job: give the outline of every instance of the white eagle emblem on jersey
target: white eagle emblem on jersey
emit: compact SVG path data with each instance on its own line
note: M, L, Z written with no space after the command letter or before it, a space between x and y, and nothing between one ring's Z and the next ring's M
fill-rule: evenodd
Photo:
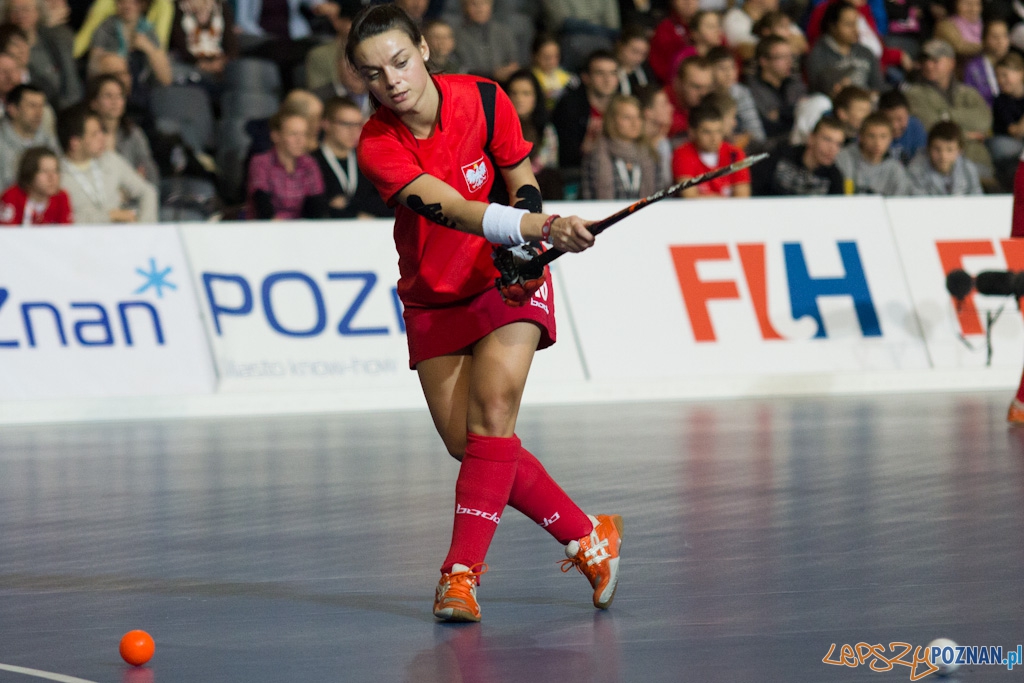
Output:
M462 166L462 171L468 187L471 192L475 192L485 185L488 178L488 168L484 158L482 157L476 161L466 165Z

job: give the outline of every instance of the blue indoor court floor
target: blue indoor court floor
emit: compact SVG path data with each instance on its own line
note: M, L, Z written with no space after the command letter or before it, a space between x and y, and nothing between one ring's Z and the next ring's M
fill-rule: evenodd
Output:
M703 681L784 683L911 680L911 668L896 663L888 672L877 658L847 666L823 663L833 644L839 662L843 645L905 643L921 647L936 637L1011 651L1024 641L1024 429L1006 426L1007 393L932 393L922 394L527 407L520 417L518 435L588 512L620 512L625 523L619 591L610 611L595 612L585 578L558 570L562 549L542 530L509 508L502 517L479 594L484 614L481 625L437 624L429 612L439 565L448 547L457 463L446 454L426 411L353 414L0 426L0 683L31 683L42 680L100 683L486 682L533 683ZM148 665L134 670L119 659L120 634L137 627L154 635L157 653ZM1021 680L1023 668L970 664L955 674L962 683Z

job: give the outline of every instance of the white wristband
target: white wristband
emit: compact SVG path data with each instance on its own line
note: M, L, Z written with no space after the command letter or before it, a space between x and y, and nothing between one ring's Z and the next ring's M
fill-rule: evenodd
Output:
M491 243L510 246L524 243L520 227L522 217L530 212L526 210L510 207L495 203L490 203L485 211L482 223L484 237Z

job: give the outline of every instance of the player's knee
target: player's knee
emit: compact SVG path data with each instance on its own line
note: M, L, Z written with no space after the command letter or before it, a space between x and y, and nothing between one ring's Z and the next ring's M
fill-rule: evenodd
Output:
M472 411L473 415L472 424L473 430L486 436L504 436L513 427L518 405L517 397L509 393L495 393L477 402L476 409Z

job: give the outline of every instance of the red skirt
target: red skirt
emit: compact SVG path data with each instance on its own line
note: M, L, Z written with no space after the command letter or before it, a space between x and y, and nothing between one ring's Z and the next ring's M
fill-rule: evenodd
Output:
M538 349L543 349L555 343L556 333L553 289L550 271L545 269L545 282L526 305L519 307L510 306L504 302L497 288L491 287L476 296L446 306L428 307L406 307L403 314L410 353L410 368L414 369L420 361L455 353L467 348L500 327L514 322L527 321L536 323L542 329Z

